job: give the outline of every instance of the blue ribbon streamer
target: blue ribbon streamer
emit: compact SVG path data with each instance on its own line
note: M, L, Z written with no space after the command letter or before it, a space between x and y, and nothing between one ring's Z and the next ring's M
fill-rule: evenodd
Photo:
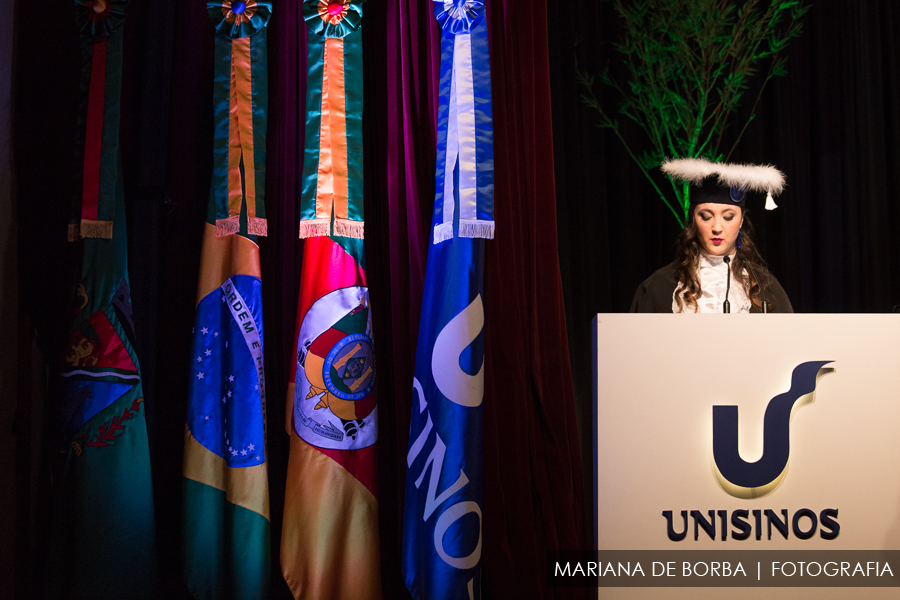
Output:
M471 23L472 29L454 35L452 24L444 24L441 46L440 97L438 127L436 189L434 244L456 236L493 238L493 143L492 110L487 24L482 12ZM464 161L466 143L473 136L475 145L474 212L469 205L467 190L471 190L471 166ZM452 172L456 168L460 169L459 178L464 190L458 190L459 183L453 180ZM449 191L455 189L462 198L451 198ZM456 55L459 51L471 52L470 56ZM468 40L458 40L458 36L466 36ZM474 111L467 115L461 111ZM473 122L475 131L469 130Z

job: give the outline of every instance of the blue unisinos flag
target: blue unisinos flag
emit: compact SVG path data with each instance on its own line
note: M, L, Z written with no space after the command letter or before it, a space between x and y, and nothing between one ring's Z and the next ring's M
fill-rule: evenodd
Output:
M483 286L484 240L455 238L430 247L417 350L405 500L403 544L403 564L406 584L415 599L480 598L482 473L483 369Z
M416 600L473 599L481 597L482 501L482 440L484 372L484 327L483 282L485 239L493 237L493 167L490 74L483 3L470 1L436 4L436 15L443 30L437 161L438 166L432 244L429 248L415 367L414 392L407 463L403 547L403 566L406 585Z

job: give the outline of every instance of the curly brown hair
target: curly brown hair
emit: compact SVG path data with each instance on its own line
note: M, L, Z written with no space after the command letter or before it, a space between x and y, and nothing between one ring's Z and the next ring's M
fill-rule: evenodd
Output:
M697 267L702 249L694 216L696 205L691 205L689 212L688 225L682 230L676 242L676 274L681 292L675 296L680 311L685 311L686 306L693 305L696 311L697 302L701 295L701 290ZM732 276L743 288L747 296L756 308L761 310L763 299L762 290L753 273L769 282L772 277L753 240L753 229L748 217L748 211L743 208L743 221L741 229L741 248L735 255L732 265ZM774 301L768 294L766 298L770 309L774 306ZM747 277L743 277L746 269Z

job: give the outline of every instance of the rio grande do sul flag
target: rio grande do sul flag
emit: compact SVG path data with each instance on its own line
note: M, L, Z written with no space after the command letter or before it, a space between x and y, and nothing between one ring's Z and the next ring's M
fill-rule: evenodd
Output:
M305 239L295 338L286 420L290 444L281 550L282 573L295 598L310 600L326 599L381 599L376 448L378 432L373 341L363 244L362 113L362 0L305 1L302 9L308 28L307 116L299 236Z
M316 236L304 241L303 271L298 310L296 342L297 353L288 394L287 421L290 446L280 564L286 581L297 599L337 598L381 599L380 564L378 538L378 500L375 444L378 430L374 388L374 355L362 239Z

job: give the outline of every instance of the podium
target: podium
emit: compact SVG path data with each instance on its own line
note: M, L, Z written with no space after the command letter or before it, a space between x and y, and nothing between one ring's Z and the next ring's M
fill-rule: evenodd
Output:
M900 551L900 315L826 315L748 314L729 315L599 314L593 322L594 392L594 468L595 548L603 553L629 551L712 551L726 558L731 551L759 551L761 558L782 550L795 557L832 556L824 551ZM898 598L900 587L845 589L834 586L874 581L822 575L790 580L817 587L753 588L646 588L601 587L600 598L755 598L761 596L791 598ZM898 585L900 570L892 565L894 580L881 579L878 585Z

